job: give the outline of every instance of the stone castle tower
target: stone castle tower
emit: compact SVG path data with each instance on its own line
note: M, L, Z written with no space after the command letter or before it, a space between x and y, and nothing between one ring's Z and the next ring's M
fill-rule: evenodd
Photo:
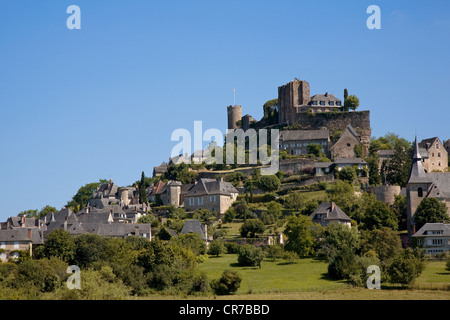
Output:
M307 105L311 99L310 94L310 86L308 82L303 80L296 79L288 83L279 87L278 88L279 117L279 123L287 123L288 125L292 125L295 111L295 107L301 105Z
M238 129L239 127L236 123L237 121L242 120L242 106L238 105L231 105L227 107L228 123L228 129Z

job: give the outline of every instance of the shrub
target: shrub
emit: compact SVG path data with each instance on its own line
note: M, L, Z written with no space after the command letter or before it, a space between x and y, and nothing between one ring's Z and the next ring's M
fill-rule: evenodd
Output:
M212 289L214 290L215 294L220 295L230 295L236 293L240 286L242 279L238 272L227 270L225 270L222 275L220 279L213 281L211 284Z
M224 242L224 245L228 254L237 254L239 251L240 245L238 243L234 242Z
M257 266L261 267L261 262L263 261L264 257L264 253L260 247L256 247L252 245L246 244L248 245L241 246L241 247L238 253L238 264L241 266Z

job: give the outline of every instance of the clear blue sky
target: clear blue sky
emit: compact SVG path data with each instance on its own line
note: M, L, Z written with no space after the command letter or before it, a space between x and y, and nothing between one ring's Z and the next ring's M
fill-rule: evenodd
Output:
M277 97L277 88L297 77L311 83L311 94L330 92L341 98L345 87L361 99L360 110L371 109L372 133L376 138L392 131L411 141L417 129L419 139L436 136L449 140L450 2L446 0L420 1L381 1L349 0L343 1L223 0L185 1L114 0L103 1L73 0L31 1L3 0L0 10L0 221L27 209L39 209L48 204L60 208L86 183L111 178L120 185L127 185L139 179L142 171L151 176L153 166L167 160L175 143L170 141L172 130L179 128L193 129L193 120L202 120L204 128L226 129L226 106L233 103L233 88L236 88L236 102L244 107L242 112L261 119L263 102ZM381 30L368 30L366 8L373 3L381 7ZM81 30L68 30L66 8L73 3L81 8Z

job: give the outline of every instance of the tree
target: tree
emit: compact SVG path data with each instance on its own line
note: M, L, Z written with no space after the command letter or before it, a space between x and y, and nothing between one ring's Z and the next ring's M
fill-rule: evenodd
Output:
M86 206L88 202L91 198L94 191L103 184L108 183L108 181L104 179L101 179L97 182L89 183L79 188L79 189L75 195L73 196L72 200L68 202L67 206L71 208L75 212L80 210Z
M277 202L273 201L271 201L267 206L267 210L261 214L261 219L266 225L275 223L280 215L282 214L282 210L283 208L281 204Z
M345 250L347 250L352 253L355 253L360 247L360 237L357 231L353 228L348 228L348 226L340 224L331 224L326 227L324 233L323 237L323 241L321 245L320 253L330 262L334 257L338 255Z
M348 96L348 91L345 87L344 92L344 100L345 102L345 98L346 100Z
M328 196L328 201L332 201L339 207L348 215L352 218L352 214L355 209L355 205L357 202L357 198L355 195L353 186L347 182L341 180L337 180L334 184L329 184L326 190L327 198Z
M399 138L396 134L390 133L385 136L386 140L393 146L394 150L394 154L391 159L382 165L381 172L381 176L385 177L386 183L393 185L398 185L402 187L405 187L408 180L412 163L413 144L402 138Z
M281 183L279 179L276 175L263 175L259 178L258 183L258 188L262 190L262 191L269 192L277 191L280 187Z
M152 222L156 219L155 218L152 214L146 214L142 216L138 219L138 221L137 222L141 224L149 224L154 223Z
M58 212L58 211L55 207L48 205L44 206L39 212L39 218L41 218L47 215L47 214L54 213Z
M62 229L57 229L48 233L47 239L44 245L43 252L46 258L56 257L66 262L72 261L75 255L75 250L76 248L74 240L70 234L66 231Z
M264 257L264 253L261 248L262 247L256 247L252 245L248 244L240 247L238 254L238 264L241 266L257 266L261 267L261 262L263 261Z
M381 184L381 178L378 166L378 160L379 158L377 153L376 153L372 156L368 156L365 160L368 164L369 185L375 186Z
M394 200L395 198L394 203L391 207L391 209L397 217L398 221L398 230L407 230L407 208L406 197L404 196L399 195L395 195Z
M307 151L308 155L311 155L317 157L321 157L322 155L322 146L319 144L308 144L307 147Z
M240 233L242 237L248 237L253 238L255 237L257 233L263 233L265 229L264 225L262 221L258 219L248 219L248 220L244 222L240 229Z
M338 171L338 177L339 179L347 182L351 185L356 178L357 176L356 169L351 166L347 167L345 167Z
M344 110L347 111L351 110L355 111L359 105L359 99L354 95L349 95L344 101Z
M217 257L222 254L226 252L226 249L224 244L222 240L217 239L213 241L212 241L209 247L209 252L207 252L211 255L216 255Z
M278 124L278 115L279 117L278 109L277 104L278 106L278 99L274 99L267 101L263 106L264 115L263 118L266 122L266 125Z
M284 250L282 246L277 244L273 245L270 245L265 248L265 250L267 258L273 261L274 261L283 257Z
M402 251L394 260L388 268L388 272L390 279L390 283L397 283L405 286L410 284L420 275L424 268L424 260L422 255L416 251L409 248Z
M149 200L148 200L146 188L146 178L144 172L145 171L142 171L141 178L141 180L139 184L139 204L148 203Z
M401 252L402 246L400 238L396 232L389 228L383 227L379 229L369 230L363 231L361 237L361 246L364 250L365 253L371 251L375 252L381 263L387 265Z
M314 252L314 239L312 231L313 223L310 218L302 215L300 216L293 216L289 217L284 233L289 238L286 242L285 249L288 251L293 251L297 253L300 257L306 257L310 255Z
M175 240L175 243L181 245L182 247L190 249L195 255L199 255L206 254L207 250L207 248L204 240L202 239L200 234L196 233L187 233L189 234L178 235Z
M232 223L236 217L236 212L234 208L235 207L230 207L225 213L224 218L224 222L227 223Z
M242 279L238 272L235 271L225 270L222 274L221 278L217 280L211 282L211 286L214 291L216 295L230 295L236 293L240 286Z
M447 214L447 209L446 205L442 202L435 198L424 198L419 205L413 218L414 222L416 226L416 230L418 230L427 223L446 223L450 222L450 218Z
M363 223L362 228L370 230L379 229L383 227L387 227L397 231L398 227L398 220L396 216L384 202L380 201L376 201L367 207L364 213L364 216L362 221Z

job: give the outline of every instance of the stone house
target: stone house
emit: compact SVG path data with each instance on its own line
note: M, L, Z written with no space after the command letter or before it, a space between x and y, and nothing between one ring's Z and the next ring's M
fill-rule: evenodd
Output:
M291 155L307 155L308 151L307 146L311 144L316 144L321 146L321 151L327 156L329 156L329 149L330 139L328 130L324 129L325 130L286 130L280 131L279 138L279 144L280 150L285 150Z
M383 164L384 161L386 163L394 156L395 152L394 150L379 150L378 152L377 150L378 160L378 170L381 170L381 168Z
M423 165L425 172L430 173L434 171L438 171L443 172L447 170L448 164L448 153L444 146L436 136L432 138L422 140L419 144L420 152L423 159Z
M334 162L335 166L335 170L340 171L345 167L351 167L355 166L358 170L358 175L359 177L363 176L362 171L363 173L363 170L367 169L367 162L360 158L336 158Z
M421 228L412 236L413 240L413 246L418 247L425 249L427 254L435 255L441 253L448 252L450 249L450 224L438 223L427 223Z
M217 179L219 180L202 178L189 189L184 196L184 206L186 211L194 211L198 209L206 209L221 214L225 213L228 208L236 201L238 193L236 189L230 182L226 182L221 178Z
M338 140L330 147L331 155L332 159L341 158L355 158L359 156L355 151L355 147L361 145L362 147L361 141L361 137L350 124L348 124Z
M319 206L309 217L314 223L318 223L324 226L335 223L347 225L349 227L351 227L351 219L333 202L322 202Z
M162 162L159 166L155 166L153 169L153 177L160 176L164 176L164 175L167 171L168 166L166 162Z
M29 251L30 256L32 256L33 245L39 244L43 244L43 236L41 228L17 228L13 229L11 228L9 229L4 229L0 230L0 261L5 262L9 260L10 258L14 259L19 257L19 253L16 251Z
M171 205L176 206L174 207L179 207L183 205L182 198L182 182L170 180L166 183L159 181L155 186L151 186L147 189L148 195L147 195L150 202L155 203L166 206Z

